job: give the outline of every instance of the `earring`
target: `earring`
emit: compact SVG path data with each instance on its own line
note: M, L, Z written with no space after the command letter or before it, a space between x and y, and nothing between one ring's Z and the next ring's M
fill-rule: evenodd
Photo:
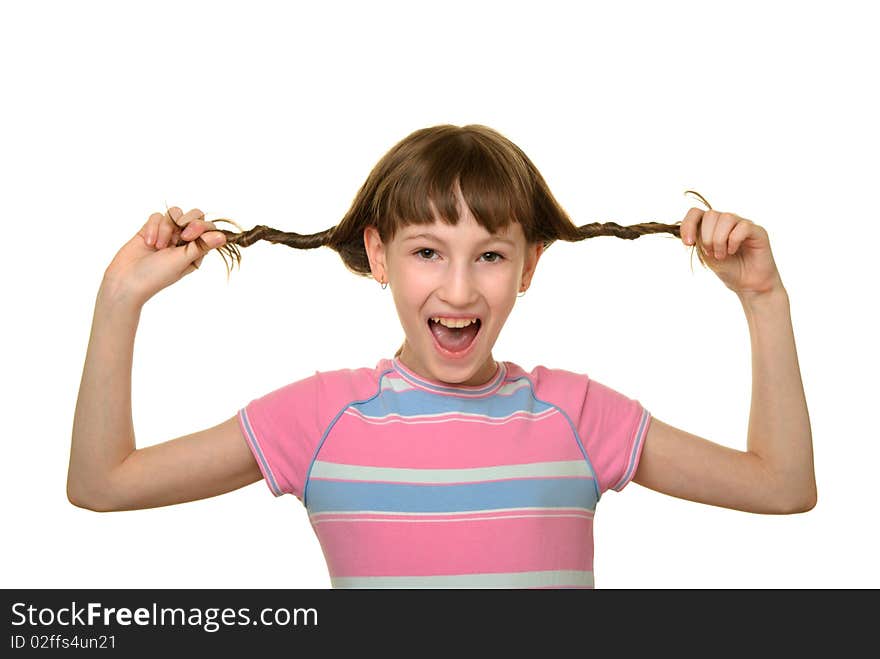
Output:
M524 296L526 292L527 288L523 288L517 296L519 298Z
M387 282L381 281L380 284L381 284L381 288L384 290L387 288L388 284Z

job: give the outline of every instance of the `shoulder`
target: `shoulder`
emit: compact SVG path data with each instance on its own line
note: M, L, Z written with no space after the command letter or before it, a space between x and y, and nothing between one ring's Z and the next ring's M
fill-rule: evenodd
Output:
M287 407L297 402L300 407L311 402L323 406L336 407L341 404L369 398L378 392L383 373L387 372L380 363L373 367L348 368L316 371L311 375L292 381L277 388L257 399L265 405L276 407Z
M370 367L350 368L322 371L317 371L308 379L314 387L323 393L347 396L353 399L359 399L374 395L378 390L383 375L391 369L383 364L385 360L381 360L376 366Z
M616 390L592 377L589 373L562 368L539 365L534 366L530 371L513 362L505 361L507 368L507 381L524 378L529 380L534 386L552 390L560 388L575 387L592 388L598 390L598 394Z
M560 368L549 367L542 365L534 366L530 371L513 362L506 361L507 381L527 380L538 398L546 397L556 399L561 398L565 399L570 398L572 394L585 394L590 378L587 374Z
M638 401L595 379L585 372L579 372L567 369L538 365L528 371L514 362L506 362L508 370L507 381L528 380L534 395L538 400L555 405L574 418L579 417L590 410L601 415L603 410L611 412L638 406Z
M543 380L555 380L576 379L588 377L585 373L580 373L560 368L550 367L543 365L537 365L529 370L512 361L504 361L507 371L507 379L527 378L533 382L537 382Z

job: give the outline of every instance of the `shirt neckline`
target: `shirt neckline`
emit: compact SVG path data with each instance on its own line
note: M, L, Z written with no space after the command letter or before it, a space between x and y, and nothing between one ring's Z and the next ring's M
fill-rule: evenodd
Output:
M390 360L395 371L405 380L417 388L434 393L453 394L465 397L483 397L494 393L501 387L505 380L507 372L506 362L496 361L497 366L496 371L492 378L485 384L476 386L451 384L429 379L415 373L407 367L396 356Z

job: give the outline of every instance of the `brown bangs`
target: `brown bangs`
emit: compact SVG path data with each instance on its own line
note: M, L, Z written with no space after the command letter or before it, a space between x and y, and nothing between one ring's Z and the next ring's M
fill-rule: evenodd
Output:
M514 221L521 223L528 242L535 240L533 199L535 183L522 153L502 136L488 127L475 125L461 127L446 125L415 132L389 151L385 162L378 165L379 170L384 163L387 169L379 175L372 211L372 219L385 243L392 240L400 229L410 224L432 224L436 218L455 226L460 218L458 190L477 222L491 233L496 233Z

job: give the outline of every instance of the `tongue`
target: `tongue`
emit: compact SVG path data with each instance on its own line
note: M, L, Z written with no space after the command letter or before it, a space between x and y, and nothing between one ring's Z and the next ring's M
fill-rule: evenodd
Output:
M449 328L441 324L429 321L430 328L440 345L445 349L451 352L459 352L464 350L468 347L475 337L478 331L478 323L472 323L466 327L462 328Z

